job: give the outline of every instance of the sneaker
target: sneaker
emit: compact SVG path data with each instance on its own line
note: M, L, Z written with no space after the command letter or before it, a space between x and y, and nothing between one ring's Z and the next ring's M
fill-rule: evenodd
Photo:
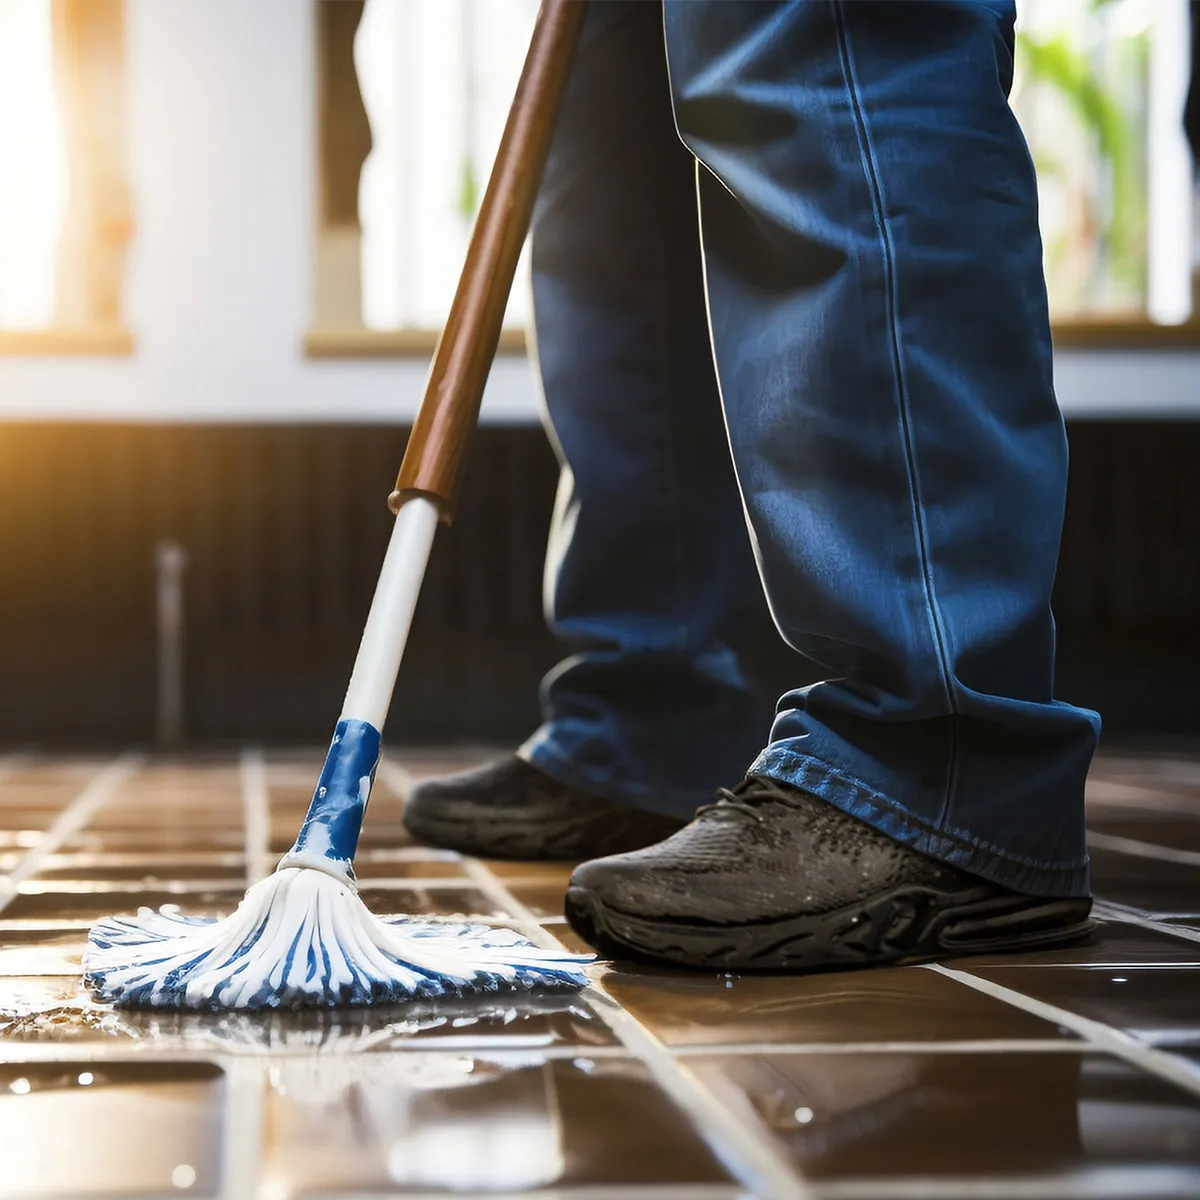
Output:
M720 970L801 972L924 960L953 955L1033 949L1080 940L1089 933L1091 899L1038 897L1016 893L916 852L810 794L765 777L749 776L736 789L720 791L717 803L699 809L693 822L653 848L583 863L573 872L564 908L574 930L609 958Z
M604 799L560 783L515 755L496 763L449 777L424 781L411 790L402 816L408 831L424 843L482 857L509 859L578 861L593 856L617 854L651 845L683 827L682 821Z

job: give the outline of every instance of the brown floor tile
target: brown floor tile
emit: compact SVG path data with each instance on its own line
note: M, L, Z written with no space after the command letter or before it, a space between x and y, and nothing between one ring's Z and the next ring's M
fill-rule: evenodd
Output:
M1125 810L1109 809L1096 814L1089 814L1088 827L1090 831L1134 840L1170 849L1200 852L1200 812L1193 818L1182 818L1159 813L1130 814Z
M69 882L33 882L22 886L22 890L0 914L0 925L12 921L35 921L45 924L70 921L93 921L109 915L134 914L141 907L157 908L165 904L176 904L185 912L200 915L225 915L233 911L246 893L242 883L218 889L199 889L181 885L177 891L164 888L131 889L118 883L82 883L73 887ZM506 915L481 892L472 887L381 887L377 882L359 889L362 900L377 915L458 915L499 916Z
M360 896L369 909L378 916L401 915L450 915L503 916L507 914L480 891L472 887L424 888L399 887L395 888L382 888L377 885L360 888Z
M226 881L244 882L246 869L243 861L235 856L209 856L208 860L197 862L147 855L139 865L118 860L113 864L100 855L54 856L37 874L37 881L55 882L88 881L111 883L125 883L138 886L163 885L173 882L184 882L191 886L205 882L222 884ZM55 860L64 865L54 865Z
M669 1046L693 1045L923 1041L1068 1037L1054 1025L925 969L901 968L792 977L712 975L611 969L602 979L611 994Z
M1193 1174L1200 1195L1200 1100L1173 1086L1104 1055L1067 1053L965 1054L785 1054L735 1058L689 1058L688 1063L720 1096L774 1138L808 1178L819 1181L986 1176L1018 1182L1022 1176L1051 1176L1067 1195L1073 1173L1095 1168L1180 1167L1177 1180ZM1144 1195L1133 1171L1125 1181L1128 1196Z
M564 890L577 863L508 861L487 859L481 861L507 886L524 885L530 881L541 883L551 883Z
M215 1195L220 1183L223 1075L218 1067L200 1062L114 1063L61 1062L50 1064L0 1064L0 1126L3 1130L4 1159L0 1177L0 1195L26 1198L114 1196Z
M75 852L103 853L154 852L166 857L189 852L240 852L244 847L244 832L239 828L191 830L184 827L154 829L139 825L101 830L89 827L74 834L63 845L64 850Z
M1106 900L1156 913L1180 913L1200 911L1200 868L1094 848L1090 851L1093 891L1098 899Z
M429 859L380 860L374 859L368 854L360 854L354 861L354 871L360 882L390 880L451 878L464 877L463 867L460 861L433 858Z
M595 949L581 937L566 923L546 927L554 938L558 941L571 953L595 953Z
M1200 968L1120 967L1054 967L1019 969L991 967L971 969L972 973L1064 1009L1155 1040L1169 1037L1172 1031L1191 1030L1200 1035Z
M255 1050L312 1053L330 1051L345 1056L362 1051L454 1048L525 1053L556 1048L612 1047L615 1038L607 1028L574 993L505 993L446 1000L268 1014L188 1013L150 1009L124 1009L94 1003L78 974L0 978L0 1049L24 1044L140 1042L159 1055L198 1051L209 1053Z
M697 1186L727 1182L729 1178L684 1117L637 1062L625 1059L533 1061L516 1067L451 1055L380 1055L352 1075L330 1071L326 1079L299 1064L273 1071L266 1121L271 1137L264 1151L263 1180L280 1197L334 1192L450 1191L474 1194L574 1186L609 1187L662 1183Z
M23 828L0 828L0 850L15 852L18 856L18 861L25 851L36 846L42 837L42 830Z
M946 965L965 970L988 966L1015 967L1024 966L1134 964L1162 964L1167 965L1200 964L1200 943L1123 922L1098 921L1096 929L1089 940L1078 945L1007 955L982 955L946 961Z
M62 921L92 921L108 915L134 914L142 907L158 908L168 904L177 905L186 912L201 915L223 915L233 910L242 898L245 889L241 885L211 889L199 889L186 886L133 889L124 884L84 881L78 883L33 881L22 885L19 893L0 914L2 921L34 920L50 924Z
M566 880L547 882L526 882L506 880L505 883L512 895L529 909L536 918L562 917L566 885Z
M14 930L0 933L0 976L19 976L48 975L57 976L78 975L81 969L80 959L86 942L87 931L79 928L62 928L48 927Z
M0 822L8 823L8 814L23 809L54 813L62 810L82 789L86 782L86 777L67 780L45 781L21 781L10 778L0 783Z

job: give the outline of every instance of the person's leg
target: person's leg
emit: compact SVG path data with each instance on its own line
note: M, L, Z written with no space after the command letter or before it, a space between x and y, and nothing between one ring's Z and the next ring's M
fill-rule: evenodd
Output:
M687 818L717 785L739 778L761 744L762 722L771 710L752 694L728 640L739 619L764 609L723 425L707 330L695 205L694 160L674 133L658 5L599 3L590 5L534 217L532 259L538 357L549 430L564 468L547 560L546 601L551 626L577 652L552 671L542 687L546 721L523 749L530 762L562 781L602 796Z
M666 36L677 126L699 161L701 223L712 336L734 456L771 611L786 641L827 668L830 680L783 696L768 743L751 772L770 781L762 793L699 820L709 860L746 808L787 821L789 787L863 821L874 870L892 880L887 847L899 843L1014 893L1084 898L1088 891L1082 788L1099 729L1096 715L1053 700L1054 636L1050 602L1063 514L1067 445L1051 382L1051 352L1032 164L1006 98L1011 72L1012 4L801 0L790 3L666 2ZM802 802L805 827L761 850L772 889L787 892L789 855L796 854L791 886L813 904L862 903L866 876L848 858L811 888L827 848L858 835ZM665 875L690 852L689 828L637 863L580 873L581 891L609 886L621 905L649 906L625 884L635 876L675 895ZM733 889L719 905L722 922L788 916ZM903 886L969 893L971 884L957 873L923 877L916 864L901 871ZM1040 906L1038 920L1078 922L1077 905ZM693 899L673 916L700 919L705 901ZM763 837L751 823L741 845Z
M468 775L421 785L410 798L405 820L421 839L476 852L519 857L577 857L605 852L615 839L638 845L666 836L720 785L738 780L760 747L772 708L745 680L730 639L742 623L768 622L729 452L708 338L696 212L694 159L675 134L658 4L596 3L589 5L534 215L532 257L537 350L549 432L563 467L546 568L546 615L572 653L543 682L544 723L521 749L521 757ZM675 818L635 821L598 799Z

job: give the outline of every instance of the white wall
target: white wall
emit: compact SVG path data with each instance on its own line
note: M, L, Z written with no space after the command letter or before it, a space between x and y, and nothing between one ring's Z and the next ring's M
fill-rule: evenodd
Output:
M412 361L305 360L301 344L310 309L314 163L313 26L310 0L127 0L131 158L137 228L129 265L126 313L138 345L130 359L0 358L0 416L14 418L197 420L408 420L420 398L425 364ZM1071 353L1062 355L1058 365L1060 396L1068 414L1200 411L1200 353ZM532 377L523 360L499 360L485 402L485 420L532 420L536 410Z

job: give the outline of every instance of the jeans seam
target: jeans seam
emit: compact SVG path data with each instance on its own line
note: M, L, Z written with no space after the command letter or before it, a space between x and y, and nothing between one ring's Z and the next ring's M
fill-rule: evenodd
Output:
M844 8L844 0L832 0L832 8L844 80L852 109L862 165L871 198L872 212L883 262L885 307L914 534L920 565L924 602L935 647L942 687L953 718L959 716L959 707L952 680L947 643L948 639L938 610L911 423L910 399L897 314L898 304L895 252L885 208L882 184L873 144L859 90ZM950 730L950 752L939 822L947 820L957 773L958 743L957 720L952 719Z
M657 307L655 324L659 356L659 375L661 384L665 433L665 489L669 506L669 512L665 523L672 536L672 567L674 571L675 613L687 612L686 579L681 494L673 451L674 443L674 374L670 341L665 328L667 307L670 303L669 290L669 272L666 261L666 238L663 234L662 224L665 214L659 211L658 235L655 256L656 282L661 302ZM690 633L686 620L678 625L678 650L685 651L690 644Z
M920 830L956 842L965 848L984 851L1005 861L1044 872L1060 874L1081 870L1088 866L1089 860L1086 855L1082 860L1060 864L1043 862L1018 855L954 828L931 823L841 768L811 754L800 754L783 748L767 749L751 767L750 774L764 774L760 765L763 759L777 758L785 765L795 763L805 774L810 767L815 767L829 777L845 784L871 801L900 816ZM792 784L808 792L814 785L806 782ZM814 791L822 800L826 798Z

